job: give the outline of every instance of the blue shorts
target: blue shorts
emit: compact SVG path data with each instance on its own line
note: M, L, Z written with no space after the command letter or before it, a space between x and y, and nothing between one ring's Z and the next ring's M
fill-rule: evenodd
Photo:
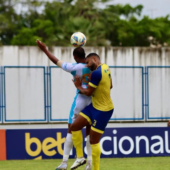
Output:
M113 109L109 111L102 111L95 109L92 105L91 103L89 106L88 106L80 112L81 117L82 116L90 123L91 127L92 130L97 132L103 134L108 123L113 113Z

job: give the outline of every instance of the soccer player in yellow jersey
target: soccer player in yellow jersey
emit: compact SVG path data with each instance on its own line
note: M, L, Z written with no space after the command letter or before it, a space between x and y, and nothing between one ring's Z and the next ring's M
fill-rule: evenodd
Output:
M79 90L81 94L92 97L92 104L89 104L91 105L85 107L80 113L75 121L72 125L71 128L73 143L76 149L77 157L77 159L82 158L83 156L83 146L82 148L83 139L81 131L81 129L85 126L90 124L91 125L90 136L90 141L92 152L92 170L99 170L99 167L101 151L99 141L101 136L104 132L108 122L110 119L113 113L114 106L112 100L110 96L110 89L112 88L112 84L111 75L109 67L105 64L101 64L100 59L100 57L95 53L90 53L86 58L86 66L92 71L93 71L91 75L91 79L86 89L81 88L81 81L79 77L75 75L75 80L73 81L75 85ZM78 163L78 159L77 161L77 166L79 166ZM71 169L73 169L72 166Z

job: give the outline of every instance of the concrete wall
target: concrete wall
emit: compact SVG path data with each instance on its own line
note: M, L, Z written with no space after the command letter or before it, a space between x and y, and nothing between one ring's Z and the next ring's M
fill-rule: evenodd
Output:
M0 48L0 73L0 123L48 122L66 122L75 93L75 88L71 80L72 79L71 75L54 66L54 64L36 47L4 46ZM157 49L134 47L136 48L102 47L85 47L86 53L94 52L98 53L101 58L102 63L105 63L111 66L111 70L113 81L113 87L111 94L115 107L114 113L111 120L114 121L144 121L165 120L170 119L170 107L169 103L170 99L170 48L165 48ZM56 57L67 62L75 62L72 56L73 48L67 47L53 47L51 50Z
M98 53L101 58L101 61L109 65L122 66L141 66L158 65L162 66L163 65L170 65L170 48L159 48L155 49L151 48L131 47L106 47L108 48L102 47L85 47L86 54L91 53L89 52L94 52ZM7 65L18 66L46 66L53 65L53 63L49 61L47 57L35 46L31 47L25 46L21 47L17 46L4 46L0 47L0 65L2 66ZM74 60L72 56L72 52L74 48L68 47L55 47L51 48L52 53L58 58L64 61L70 62L74 62Z

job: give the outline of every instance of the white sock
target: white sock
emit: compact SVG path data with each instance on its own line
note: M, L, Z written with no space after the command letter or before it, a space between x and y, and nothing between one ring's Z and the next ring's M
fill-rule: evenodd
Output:
M70 152L73 146L72 135L73 134L67 133L66 139L64 145L64 150L63 161L67 162L69 157Z
M85 138L87 138L86 142L87 156L87 160L91 162L92 160L92 152L90 142L89 135Z

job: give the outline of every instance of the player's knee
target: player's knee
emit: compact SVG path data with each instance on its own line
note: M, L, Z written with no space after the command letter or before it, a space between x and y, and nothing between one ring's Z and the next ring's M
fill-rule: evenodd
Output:
M90 144L96 144L100 141L96 139L97 138L91 137L90 138Z
M74 122L70 127L70 131L75 131L75 127L76 127L74 124Z
M90 144L93 144L94 140L94 138L93 140L90 136Z
M77 131L82 129L78 127L80 126L76 123L73 123L70 128L72 132L73 131Z
M102 134L94 132L92 133L90 133L90 144L95 144L99 143L100 139L100 138Z

